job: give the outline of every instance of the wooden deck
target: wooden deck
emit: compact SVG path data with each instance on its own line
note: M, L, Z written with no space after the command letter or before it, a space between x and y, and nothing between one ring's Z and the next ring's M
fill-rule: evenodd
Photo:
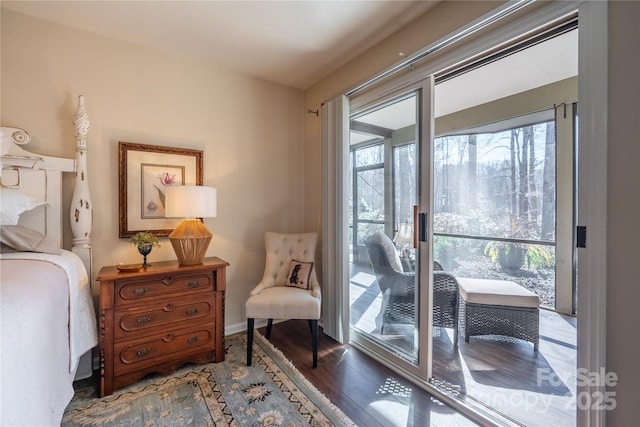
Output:
M541 308L540 315L540 347L538 353L534 353L532 343L505 337L471 337L468 344L460 334L458 351L453 349L453 329L435 328L433 340L433 377L436 383L490 408L524 425L531 426L570 426L576 423L575 399L576 339L576 319ZM413 328L407 325L396 326L394 330L385 325L385 335L379 335L379 311L381 299L375 279L360 271L352 277L352 319L360 329L372 334L378 340L385 341L411 354L413 350Z

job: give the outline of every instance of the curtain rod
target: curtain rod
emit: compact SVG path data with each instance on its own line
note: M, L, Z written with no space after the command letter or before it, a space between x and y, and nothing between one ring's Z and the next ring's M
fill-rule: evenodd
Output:
M461 30L449 35L408 57L403 61L383 71L377 75L366 81L345 92L345 96L350 96L370 86L412 64L461 40L476 32L481 30L494 23L534 2L536 0L511 0L490 14L482 17Z

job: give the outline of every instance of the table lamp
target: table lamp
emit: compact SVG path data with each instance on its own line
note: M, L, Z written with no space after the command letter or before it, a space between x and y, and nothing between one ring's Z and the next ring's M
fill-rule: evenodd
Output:
M180 265L194 265L202 263L212 237L211 232L206 228L201 219L207 217L216 217L217 212L216 195L216 188L201 186L167 186L165 196L165 216L169 218L184 218L169 236L170 241L177 256Z
M398 232L393 240L395 243L399 243L402 249L401 256L404 257L410 258L411 248L413 244L414 233L413 224L404 222L406 223L401 223Z
M394 242L398 243L413 244L413 225L409 223L401 223L398 231L394 239Z

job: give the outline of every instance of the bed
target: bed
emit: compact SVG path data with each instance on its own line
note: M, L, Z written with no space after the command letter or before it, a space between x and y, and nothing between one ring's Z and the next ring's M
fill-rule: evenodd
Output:
M0 425L59 426L65 408L74 395L73 384L80 367L88 365L88 374L91 375L91 350L98 342L95 311L91 293L91 247L90 242L92 215L86 169L86 139L89 124L81 95L74 122L76 130L76 159L41 156L20 147L30 141L30 135L22 129L3 127L1 137L2 146L0 184L1 238L0 272ZM70 208L62 209L62 173L76 173L75 184ZM63 233L63 220L69 221L73 237L73 247L69 250L62 249Z

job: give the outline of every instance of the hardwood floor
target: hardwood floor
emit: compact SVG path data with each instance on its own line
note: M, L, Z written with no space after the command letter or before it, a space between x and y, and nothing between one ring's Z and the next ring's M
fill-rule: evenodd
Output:
M311 336L307 322L303 320L291 320L273 325L270 341L305 375L305 377L359 426L473 426L477 425L435 398L430 394L351 346L340 344L322 333L319 334L318 368L312 368ZM266 327L258 330L264 335Z

